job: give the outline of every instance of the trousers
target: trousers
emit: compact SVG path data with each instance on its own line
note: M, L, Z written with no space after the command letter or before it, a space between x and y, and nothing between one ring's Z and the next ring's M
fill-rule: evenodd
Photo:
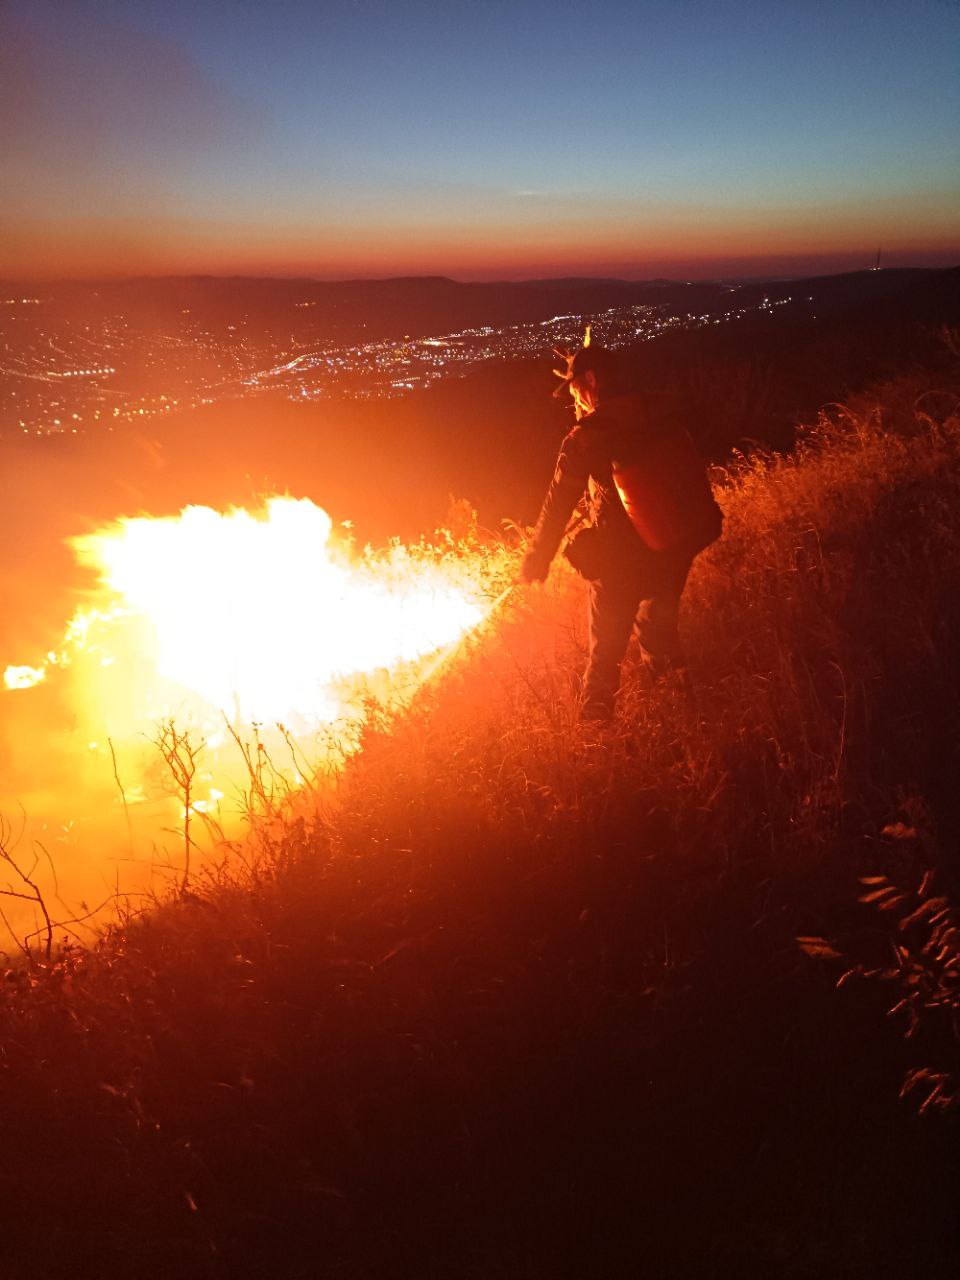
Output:
M606 719L612 715L620 681L620 670L632 633L636 629L647 665L658 674L683 663L683 655L678 630L679 603L695 555L684 551L648 552L634 564L612 566L589 584L589 656L583 683L581 714L585 719Z

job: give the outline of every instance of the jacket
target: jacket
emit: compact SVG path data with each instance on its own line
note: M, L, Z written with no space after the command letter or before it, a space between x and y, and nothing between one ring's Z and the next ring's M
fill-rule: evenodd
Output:
M591 524L600 532L604 545L618 558L647 550L683 550L695 554L719 535L722 518L710 491L705 466L686 431L670 420L669 414L651 412L641 397L612 397L579 422L565 437L531 542L531 554L544 565L554 557L575 506L587 493Z

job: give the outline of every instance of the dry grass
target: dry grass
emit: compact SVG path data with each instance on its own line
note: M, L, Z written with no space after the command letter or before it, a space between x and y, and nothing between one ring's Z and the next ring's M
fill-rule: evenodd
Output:
M794 456L744 459L719 478L726 536L696 564L682 618L693 684L653 684L629 663L618 722L602 732L575 724L575 695L584 642L579 587L567 574L518 594L403 715L369 721L362 750L338 776L258 822L249 866L197 879L186 899L116 929L94 952L10 972L5 1003L0 1116L7 1144L8 1277L45 1270L74 1275L429 1277L652 1276L931 1277L954 1274L949 1138L929 1121L952 1097L949 960L911 930L952 927L956 879L957 674L960 663L960 430L955 397L903 382L824 415ZM900 929L863 902L862 876L913 884ZM932 1028L904 1042L882 1017L901 978L918 1026ZM923 1119L896 1095L906 1075L923 1102L942 1084ZM892 978L888 959L897 934L912 942Z

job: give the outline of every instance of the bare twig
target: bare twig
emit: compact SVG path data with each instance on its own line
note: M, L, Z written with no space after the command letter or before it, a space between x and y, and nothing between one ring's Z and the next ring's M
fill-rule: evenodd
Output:
M38 855L34 852L34 861L29 872L25 871L14 858L10 842L11 831L5 821L0 817L0 859L8 865L29 892L25 892L8 887L0 889L0 895L32 902L39 908L44 920L44 925L33 934L28 935L21 948L29 959L31 955L28 943L29 938L41 934L45 935L44 953L47 960L51 958L53 937L53 924L42 891L32 877L38 861ZM4 916L6 926L11 927Z
M191 862L191 850L194 844L190 831L193 796L193 786L198 756L206 744L204 740L194 743L190 740L189 730L180 731L172 719L162 723L158 736L154 741L168 768L184 805L184 824L182 833L184 842L184 862L179 891L184 894L189 885Z
M133 853L133 831L128 802L126 794L119 773L115 750L112 738L108 737L107 740L110 752L114 779L121 796L131 849Z

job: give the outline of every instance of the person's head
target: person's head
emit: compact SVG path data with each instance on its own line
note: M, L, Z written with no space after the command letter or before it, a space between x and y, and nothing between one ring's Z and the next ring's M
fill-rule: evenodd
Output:
M611 352L605 348L593 345L586 345L571 356L567 356L567 369L564 373L556 372L564 379L558 393L566 389L573 399L578 420L596 410L602 399L616 393L617 370L615 360Z

